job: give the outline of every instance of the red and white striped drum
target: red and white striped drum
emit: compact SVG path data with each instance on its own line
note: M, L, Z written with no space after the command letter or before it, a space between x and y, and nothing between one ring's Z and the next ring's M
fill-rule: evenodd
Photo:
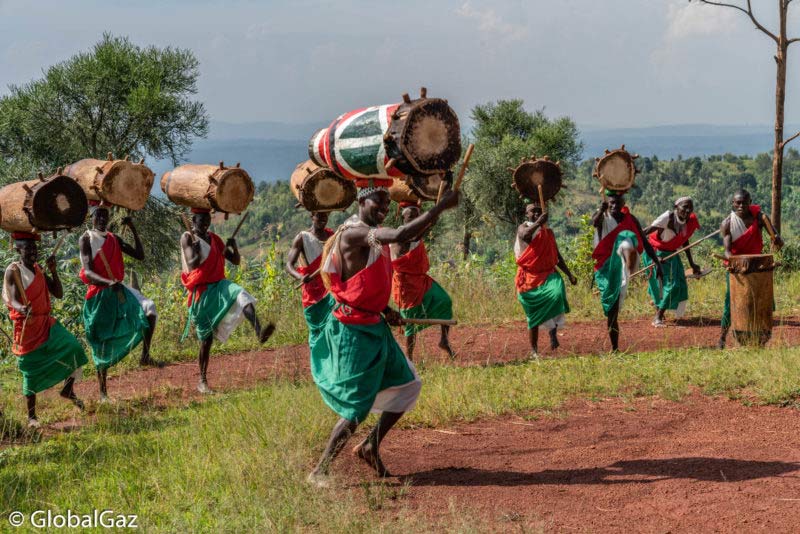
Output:
M445 173L458 161L461 151L460 127L458 117L444 99L428 99L423 88L420 98L412 101L406 94L402 103L369 107L356 110L341 115L331 125L316 132L309 141L309 158L318 165L328 167L345 178L356 180L363 179L390 179L405 176L425 176Z

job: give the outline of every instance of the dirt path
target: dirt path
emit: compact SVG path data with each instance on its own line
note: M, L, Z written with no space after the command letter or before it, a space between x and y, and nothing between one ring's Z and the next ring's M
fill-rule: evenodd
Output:
M800 521L800 414L794 410L769 407L747 407L738 402L695 395L679 403L644 398L628 403L618 400L571 403L568 418L546 417L535 421L517 417L487 420L448 428L399 431L384 441L383 452L386 465L399 476L397 502L431 519L446 521L461 517L483 520L498 531L521 531L520 526L554 532L796 532ZM353 491L364 491L360 481L373 479L368 470L347 453L334 467L352 483ZM383 504L388 518L398 505L388 498Z
M300 380L309 378L309 353L307 345L294 345L271 350L212 356L209 371L209 382L214 389L225 391L248 388L258 383L279 378ZM109 378L109 392L117 399L149 398L158 405L187 402L201 397L195 388L199 377L196 361L170 365L163 369L139 369ZM526 326L522 321L508 325L458 327L453 329L452 344L458 355L451 365L489 365L525 357L528 351ZM621 349L632 352L687 347L714 347L719 337L719 322L715 321L692 320L657 329L650 326L649 319L622 322ZM545 335L540 342L542 357L561 357L596 354L609 350L604 322L571 323L559 336L561 347L555 352L548 348ZM426 362L451 362L437 349L438 331L434 328L429 328L422 333L415 360ZM770 346L800 345L800 322L790 318L774 329ZM78 395L89 400L97 400L97 388L94 380L85 380L78 385ZM400 335L397 340L404 346Z

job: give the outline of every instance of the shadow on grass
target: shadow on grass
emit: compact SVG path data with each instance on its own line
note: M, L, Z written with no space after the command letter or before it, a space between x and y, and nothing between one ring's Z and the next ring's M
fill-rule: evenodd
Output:
M403 478L414 486L516 486L539 485L585 485L640 484L672 479L688 479L698 481L735 482L772 477L800 470L800 463L773 461L756 461L725 458L689 457L681 458L629 460L616 462L606 467L583 469L547 470L530 473L510 471L497 471L472 468L442 468L411 474Z

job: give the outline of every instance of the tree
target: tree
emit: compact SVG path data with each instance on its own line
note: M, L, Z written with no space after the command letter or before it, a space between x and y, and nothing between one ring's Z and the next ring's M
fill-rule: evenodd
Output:
M475 123L473 133L475 148L469 171L470 179L464 183L478 213L514 226L520 224L524 216L524 206L515 190L510 187L512 179L508 167L517 165L523 157L548 155L551 159L560 160L567 169L576 164L584 147L578 139L578 130L573 121L566 117L550 120L541 109L533 113L525 111L522 100L501 100L497 102L474 106L471 117Z
M746 6L725 2L706 0L696 0L703 4L728 8L739 11L748 17L757 29L774 41L776 45L776 53L774 57L776 65L775 113L774 144L772 166L772 222L779 233L781 228L781 209L783 158L785 146L800 135L800 131L784 139L784 114L786 91L787 55L789 46L800 38L787 38L787 23L789 7L793 0L777 0L779 21L777 32L769 31L758 19L755 15L750 0L746 0Z
M208 134L208 117L202 103L192 99L197 92L198 62L191 50L136 46L126 38L105 34L93 48L47 69L42 78L21 86L10 86L10 93L0 99L0 157L7 165L0 168L0 182L32 177L4 174L4 168L20 169L23 161L30 167L45 171L88 157L104 159L109 151L116 156L168 158L175 164L188 152L194 139ZM135 218L152 249L148 257L148 268L164 268L174 256L172 242L179 225L173 207L152 196L145 210Z

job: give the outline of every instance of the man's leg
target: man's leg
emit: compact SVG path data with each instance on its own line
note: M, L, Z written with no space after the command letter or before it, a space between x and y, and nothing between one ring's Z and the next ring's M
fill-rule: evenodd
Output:
M612 307L610 308L607 320L607 324L609 336L611 343L613 352L618 352L619 332L618 316L619 312L619 299L617 299Z
M539 357L538 350L538 325L528 329L529 337L529 341L531 349L531 357Z
M662 309L658 308L652 324L657 327L662 326L664 326L665 316L665 309Z
M416 337L415 333L411 333L411 334L406 336L406 353L408 358L413 361L413 354L415 346L416 341Z
M449 339L449 335L450 325L441 325L441 333L440 337L439 348L446 351L451 359L455 357L455 354L450 345Z
M204 394L209 394L213 393L207 382L207 371L209 363L210 351L213 341L213 335L206 339L202 340L201 339L199 357L200 381L198 385L198 391Z
M559 348L560 344L557 337L557 330L558 326L556 324L550 331L549 329L550 343L550 349L555 350Z
M157 315L146 315L149 327L144 334L142 345L142 352L140 360L140 366L152 366L160 368L164 367L164 362L159 361L152 359L150 352L151 344L157 320Z
M721 330L720 337L717 348L724 349L726 345L726 340L731 322L730 299L730 290L729 273L726 273L726 292L724 301L723 314L721 320Z
M74 390L75 380L76 382L75 376L70 376L65 380L64 385L61 390L59 394L62 397L69 400L82 411L83 411L85 407L83 401L78 398Z
M382 412L378 422L366 439L353 450L355 454L373 468L380 477L389 477L393 476L386 468L382 462L379 452L379 448L382 441L391 428L397 423L405 412Z
M99 387L100 395L100 402L108 402L107 387L107 369L103 369L101 370L97 370L97 375Z
M262 329L260 322L255 311L254 305L251 303L244 307L243 312L246 318L253 327L257 337L262 344L267 341L274 331L276 326L272 323L268 323L266 327Z
M33 428L38 428L41 426L37 418L36 413L36 397L35 393L30 395L25 395L26 399L28 420L28 427Z
M333 428L327 445L317 465L309 475L307 481L312 484L319 487L328 487L329 483L327 477L331 463L339 453L352 435L357 427L358 423L341 418Z

